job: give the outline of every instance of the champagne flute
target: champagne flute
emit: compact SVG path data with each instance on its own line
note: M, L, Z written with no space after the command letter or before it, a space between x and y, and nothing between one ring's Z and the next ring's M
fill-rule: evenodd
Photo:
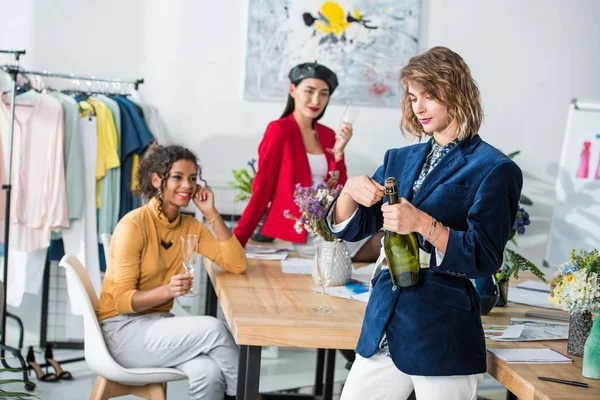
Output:
M196 265L197 250L198 244L198 236L193 234L187 234L181 236L181 245L182 261L186 272L192 274L194 273L194 269ZM193 297L197 295L197 293L191 289L188 293L183 296L186 297Z
M344 122L348 123L352 125L354 124L358 116L359 112L358 108L355 107L350 104L349 103L346 107L342 116L342 122Z
M316 312L326 314L331 313L332 310L325 307L324 302L325 287L330 283L333 270L333 261L335 257L336 247L328 246L328 243L322 243L317 246L317 254L316 267L318 282L321 287L321 306L312 310Z

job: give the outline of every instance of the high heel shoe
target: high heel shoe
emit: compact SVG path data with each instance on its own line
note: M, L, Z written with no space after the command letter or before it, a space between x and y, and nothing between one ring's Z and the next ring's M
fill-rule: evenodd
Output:
M26 357L26 360L28 364L34 371L36 375L38 380L46 382L55 382L59 380L58 376L53 373L46 373L44 374L39 364L36 362L32 346L30 346Z
M63 370L59 363L53 358L53 353L50 345L46 345L45 356L46 363L50 365L55 369L56 375L59 379L68 380L72 380L73 378L70 372Z

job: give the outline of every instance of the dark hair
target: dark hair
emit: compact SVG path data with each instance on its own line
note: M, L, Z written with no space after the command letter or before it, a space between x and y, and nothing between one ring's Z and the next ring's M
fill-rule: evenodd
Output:
M293 112L295 108L295 101L293 97L289 94L288 93L288 97L286 105L284 110L280 118L283 118L293 113ZM312 123L313 129L314 127L316 122L322 118L326 110L329 103L329 100L328 102L323 109L322 113L313 119ZM296 87L298 82L297 83L293 83Z
M195 154L182 146L174 145L168 146L157 146L141 161L137 170L137 177L138 183L135 192L145 198L150 199L157 196L159 213L162 213L163 199L163 191L166 185L173 163L182 160L190 161L196 165L198 175L198 179L208 186L206 182L201 177L201 168ZM161 179L161 184L159 189L155 188L152 183L152 176L155 172Z

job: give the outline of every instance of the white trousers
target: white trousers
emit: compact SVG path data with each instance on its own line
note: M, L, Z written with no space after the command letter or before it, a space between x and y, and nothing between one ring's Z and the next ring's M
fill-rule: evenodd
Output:
M223 400L224 394L235 395L237 382L239 350L231 334L223 322L209 316L198 316L176 317L168 313L153 313L149 314L137 314L119 315L100 322L107 347L116 362L127 368L160 367L173 367L182 371L188 376L189 388L189 399L198 400Z
M382 352L369 358L363 358L358 353L348 376L341 395L341 400L406 400L414 389L418 400L477 400L477 383L483 379L483 374L456 376L420 376L408 375L397 369L390 357Z

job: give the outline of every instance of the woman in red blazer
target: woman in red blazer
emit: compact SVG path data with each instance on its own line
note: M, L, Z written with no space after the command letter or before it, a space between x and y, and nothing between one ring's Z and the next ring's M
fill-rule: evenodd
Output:
M316 122L323 116L331 95L338 85L337 76L325 66L315 63L305 63L294 67L290 72L289 77L291 82L287 104L281 118L269 124L258 149L258 169L254 179L252 195L234 232L241 244L245 245L263 216L267 211L261 234L295 243L306 243L307 231L295 232L293 221L284 217L284 210L289 210L291 214L300 217L298 208L294 203L294 190L297 183L305 187L327 179L330 171L339 171L339 184L345 184L347 176L344 160L344 149L352 135L352 125L344 122L337 132ZM367 253L373 253L370 258L376 258L379 251L366 246ZM319 167L312 171L309 163L309 157ZM318 155L323 155L325 160L319 159ZM362 258L363 256L356 254L355 258Z

